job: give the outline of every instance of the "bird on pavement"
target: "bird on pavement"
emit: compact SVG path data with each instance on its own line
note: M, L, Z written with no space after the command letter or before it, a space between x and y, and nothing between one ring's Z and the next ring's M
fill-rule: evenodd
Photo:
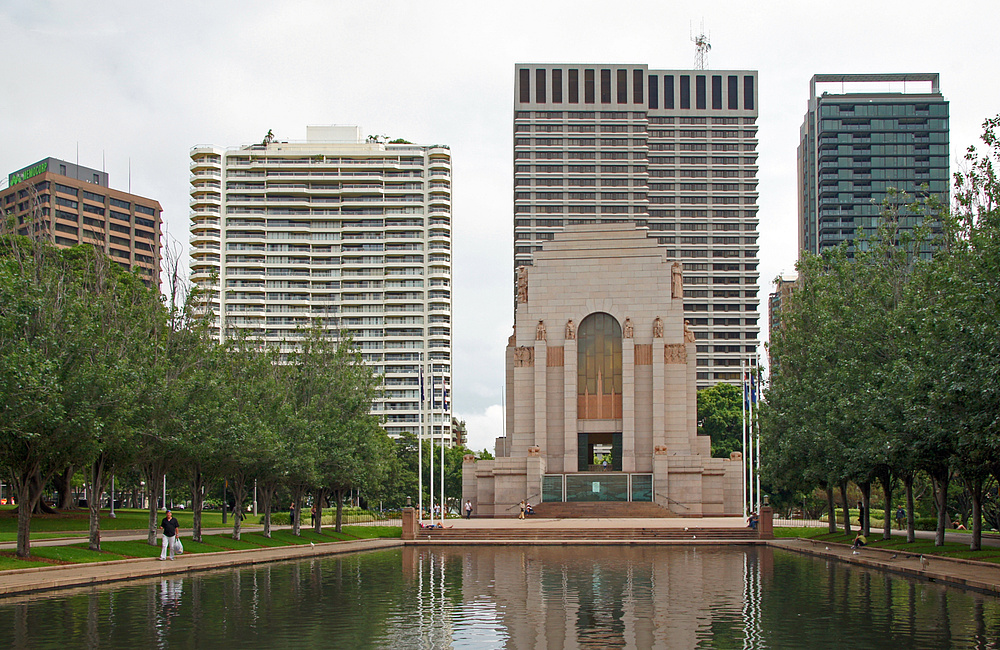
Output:
M929 564L929 560L923 555L921 555L920 558L920 562L921 566L923 569L927 569Z

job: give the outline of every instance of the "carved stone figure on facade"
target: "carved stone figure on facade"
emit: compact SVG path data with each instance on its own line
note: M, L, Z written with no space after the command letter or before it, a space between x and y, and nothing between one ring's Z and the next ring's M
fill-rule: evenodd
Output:
M565 336L566 340L576 340L576 326L573 320L569 319L567 322L565 330Z
M515 367L525 367L533 365L533 348L522 346L515 348L514 357Z
M671 290L672 298L683 298L683 265L679 262L675 261L672 265L671 272Z
M653 322L653 338L663 338L664 334L664 325L662 320L658 315Z
M517 302L522 303L526 303L528 299L528 271L526 266L522 265L517 268Z
M684 344L667 344L664 348L664 362L668 364L683 364L687 362L687 351Z
M693 331L689 329L689 322L685 319L683 327L684 338L685 342L691 343L695 342L695 335Z
M624 330L624 338L628 339L632 339L634 336L634 328L630 318L627 317L624 322L623 328Z
M546 341L546 328L543 320L539 320L536 329L536 333L535 340L540 341Z

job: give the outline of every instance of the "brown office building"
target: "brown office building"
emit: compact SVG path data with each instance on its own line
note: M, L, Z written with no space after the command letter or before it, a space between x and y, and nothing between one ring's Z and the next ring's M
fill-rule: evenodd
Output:
M6 231L12 226L18 234L46 240L60 247L89 244L105 252L123 268L137 271L148 285L158 285L161 255L161 206L157 201L110 188L107 173L52 158L47 158L8 175L8 187L0 191L0 212L3 216L3 227Z

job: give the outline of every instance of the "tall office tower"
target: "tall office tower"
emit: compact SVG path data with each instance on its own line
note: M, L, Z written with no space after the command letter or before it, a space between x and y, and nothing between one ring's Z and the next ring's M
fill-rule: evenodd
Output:
M161 207L158 201L110 188L108 173L49 157L8 175L8 187L0 192L0 212L3 216L3 228L7 228L7 220L12 218L15 231L19 234L49 241L60 248L85 243L103 251L121 267L138 272L148 286L159 286L161 251Z
M451 444L450 398L440 385L451 391L451 158L448 146L364 141L357 126L309 127L306 142L272 142L225 149L201 145L191 149L191 203L192 281L207 291L207 306L216 314L215 333L222 341L237 329L291 351L310 325L319 322L338 335L351 333L365 361L384 376L384 392L373 408L389 434L430 435Z
M769 294L768 298L769 332L769 341L774 342L776 333L782 328L781 317L782 310L788 306L792 294L798 286L798 276L795 272L779 276L775 282L775 291ZM769 368L774 369L773 357L769 348L768 355Z
M665 247L668 256L683 262L684 312L697 340L697 389L721 382L739 383L741 360L756 352L759 336L758 309L757 72L745 70L649 70L646 65L574 64L516 64L514 134L514 267L531 264L531 255L568 224L629 222L648 229L647 235Z
M920 194L923 184L947 207L949 199L949 106L940 91L939 74L819 74L811 78L808 109L801 127L798 151L799 205L799 250L818 253L838 245L843 241L853 242L859 227L868 237L876 232L888 188L904 190L914 196ZM903 209L901 213L900 227L913 228L920 219Z

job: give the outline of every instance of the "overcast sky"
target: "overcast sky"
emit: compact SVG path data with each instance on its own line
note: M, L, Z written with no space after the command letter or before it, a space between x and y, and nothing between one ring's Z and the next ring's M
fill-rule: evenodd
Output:
M0 60L4 61L0 103L0 173L6 174L50 155L108 171L113 186L161 201L167 237L188 246L188 151L195 144L233 146L261 140L270 128L279 139L302 140L307 124L359 124L364 134L383 134L423 144L449 144L453 155L453 405L456 415L468 421L472 448L490 447L499 433L503 351L512 325L512 117L515 62L645 63L660 69L693 68L694 49L689 36L703 22L711 40L710 69L759 69L760 234L762 319L772 278L793 268L797 250L795 150L813 73L940 72L943 95L950 101L952 171L967 146L977 142L983 118L1000 113L1000 47L995 33L1000 12L996 0L944 3L921 0L835 3L746 1L560 2L252 2L77 2L69 0L0 0Z

